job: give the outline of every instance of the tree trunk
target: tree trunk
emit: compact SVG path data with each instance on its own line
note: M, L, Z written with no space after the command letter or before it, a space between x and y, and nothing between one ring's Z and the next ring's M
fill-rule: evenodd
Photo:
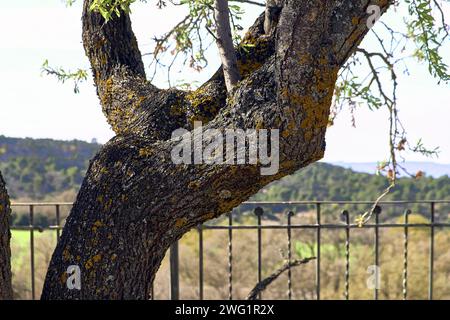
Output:
M88 11L90 0L85 0L83 16L83 42L93 70L94 78L105 115L117 135L104 146L91 162L86 176L52 258L46 278L42 299L149 299L153 280L167 249L175 241L192 228L199 224L228 212L269 183L290 174L323 157L325 146L325 134L334 87L338 71L368 31L365 23L368 1L338 0L287 0L280 11L275 31L264 35L264 13L249 30L243 41L253 45L248 50L235 52L242 79L227 99L222 69L218 71L212 78L196 91L160 90L146 80L140 55L128 15L124 13L106 24L99 14ZM261 163L254 165L213 165L209 164L177 165L171 160L171 152L179 140L170 138L173 130L180 128L192 130L195 119L204 122L203 130L232 128L247 129L279 129L279 171L273 175L261 175ZM78 265L81 271L81 290L67 288L67 269L70 265ZM382 0L378 2L384 12L389 2Z
M8 195L2 175L0 174L0 300L8 300L13 298L13 295L11 281L11 260L10 241L11 235L9 227L10 221L10 204Z

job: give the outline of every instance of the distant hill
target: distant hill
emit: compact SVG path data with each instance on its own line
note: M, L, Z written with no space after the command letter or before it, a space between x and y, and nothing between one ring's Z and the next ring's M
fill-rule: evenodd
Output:
M11 138L0 136L0 168L5 178L9 192L14 200L26 198L36 200L43 200L49 195L53 195L52 199L63 200L57 195L70 190L74 196L80 185L90 160L100 148L100 144L77 141L59 141L48 139L29 139ZM253 197L254 200L275 201L314 200L373 200L387 184L386 178L371 174L358 172L338 166L320 162L309 166L295 174L273 183L266 187ZM450 199L450 178L446 176L435 178L427 176L418 180L407 178L401 178L398 187L389 195L388 199L399 200L438 199Z
M429 162L412 162L407 162L401 165L409 172L413 174L420 170L426 173L426 175L437 178L445 175L450 176L450 164L444 164ZM374 162L372 163L368 162L362 163L340 162L332 162L332 164L346 168L349 168L357 172L375 173L377 164Z
M280 200L286 201L305 200L330 200L341 201L360 200L373 200L382 190L388 186L388 182L385 177L372 174L355 172L354 170L320 162L311 165L290 176L286 177L267 186L254 196L255 200L273 201ZM420 200L443 199L450 199L450 179L447 175L439 178L425 177L420 179L404 178L399 179L397 187L388 195L387 199L394 200Z
M356 172L350 169L321 162L317 162L303 169L292 175L270 184L251 198L255 201L314 201L318 200L339 201L374 201L385 189L389 184L385 177L372 174ZM407 178L400 178L396 186L383 200L450 200L450 178L446 176L435 178L426 176L419 179ZM428 219L431 205L415 203L406 206L402 205L388 206L383 209L383 219L402 215L406 208L423 215ZM344 207L353 214L365 212L370 208L370 204L348 205ZM450 204L440 204L435 206L435 211L443 217L450 213ZM307 206L296 206L296 211L302 211L314 209L313 205ZM329 213L333 211L333 206L322 206L322 213ZM281 205L271 206L271 210L278 211L287 210ZM335 207L334 212L339 211Z
M49 194L78 189L81 183L90 160L102 145L73 140L74 141L58 141L50 139L10 138L4 136L0 136L0 169L4 176L7 183L8 190L12 198L19 198L26 197L37 200L42 199Z

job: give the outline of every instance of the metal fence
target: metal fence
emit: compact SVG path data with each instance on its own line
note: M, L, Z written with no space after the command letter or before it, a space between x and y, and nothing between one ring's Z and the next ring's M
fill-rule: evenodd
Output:
M381 228L403 228L403 246L402 295L405 300L408 296L408 276L409 228L429 228L428 287L428 299L433 299L434 264L435 256L435 228L450 228L447 209L440 212L444 219L436 219L436 206L439 205L446 208L450 208L450 200L431 200L429 201L385 201L379 203L370 222L361 226L351 221L350 214L361 213L360 207L369 207L374 203L369 201L306 201L284 202L246 202L222 218L222 223L209 222L197 227L198 239L198 299L204 299L204 242L203 231L208 230L226 230L228 234L227 256L228 262L228 298L233 300L233 254L233 230L252 230L257 233L257 271L254 283L262 281L262 256L263 248L262 236L263 230L272 229L280 229L286 231L287 260L292 260L292 230L310 229L315 232L315 298L321 300L321 252L322 230L331 229L345 230L345 274L343 275L345 283L344 299L350 299L349 291L351 259L351 230L360 228L373 230L374 266L380 266L379 244ZM29 231L31 295L32 299L36 299L35 273L35 232L42 232L46 230L53 230L58 241L63 224L64 218L61 214L62 207L68 212L73 203L12 203L13 213L18 210L27 210L29 225L12 225L10 230L25 230ZM179 273L179 253L178 242L170 247L170 298L176 300L180 298ZM35 224L35 210L42 207L52 208L54 224L44 227ZM426 209L429 220L427 223L410 223L408 219L411 212L409 206L421 206L422 210ZM302 208L300 213L314 210L315 223L292 223L292 217L298 213L298 206ZM398 207L402 207L400 215L404 217L402 223L380 220L381 213L389 210L398 211ZM235 224L235 217L244 213L255 215L256 224ZM323 207L330 207L327 211L339 212L341 219L336 223L324 221ZM292 299L292 272L288 269L287 276L287 298ZM285 222L275 223L271 222L277 214L285 214ZM374 287L373 292L373 299L379 299L379 291ZM262 223L266 216L270 218L268 223Z

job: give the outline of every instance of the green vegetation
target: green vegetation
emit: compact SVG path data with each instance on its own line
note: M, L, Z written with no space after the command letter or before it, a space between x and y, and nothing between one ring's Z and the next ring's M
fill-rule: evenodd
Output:
M204 294L207 299L228 299L228 232L224 230L203 230L204 248ZM342 299L345 288L344 278L345 270L345 234L343 230L323 230L321 248L321 299ZM380 232L380 256L381 278L380 299L402 299L403 243L403 228L382 228ZM256 230L233 231L233 297L243 299L257 282L257 235ZM369 275L366 269L374 263L373 238L373 230L365 229L352 229L351 234L350 279L350 299L371 299L374 291L366 286ZM409 233L408 299L426 299L428 287L429 228L411 227ZM16 298L31 299L30 262L30 238L29 231L12 230L12 251L13 285ZM198 232L193 230L180 239L180 275L181 297L185 299L198 299ZM286 230L265 229L262 233L262 276L267 276L285 262L287 254L287 237ZM447 250L450 234L449 230L438 228L435 235L435 246L434 293L435 299L449 299L448 267L450 258ZM36 293L39 297L48 264L56 242L55 231L34 232L35 248ZM294 299L315 299L315 261L292 270L292 287ZM317 247L315 230L293 229L292 234L292 250L293 258L315 256ZM166 299L170 297L169 288L169 263L167 255L156 277L155 288L156 299ZM287 285L287 277L285 273L264 292L264 299L286 299ZM314 223L314 214L308 215L302 214L294 215L292 223ZM409 221L413 223L427 222L422 215L412 214ZM238 220L246 224L255 224L255 217L246 216ZM272 221L263 223L277 224L286 222L282 219L278 222ZM392 219L391 222L402 222L402 219ZM242 224L235 220L234 225ZM222 220L219 224L227 224Z
M0 169L4 175L7 182L8 192L13 199L28 197L35 200L43 200L47 195L55 193L60 193L64 191L78 189L81 183L90 160L100 148L100 144L77 141L57 141L49 139L32 139L8 138L0 135Z
M73 201L81 183L89 163L101 146L100 144L77 141L57 141L49 139L33 139L7 138L0 135L0 168L6 180L9 192L13 200L32 200ZM264 201L330 200L374 200L379 193L388 186L389 181L385 177L364 173L358 173L348 169L324 163L315 163L293 175L271 184L254 196L251 200ZM387 200L413 200L450 199L450 178L446 176L435 178L424 176L419 179L405 178L399 179L396 188L388 195ZM409 208L418 211L424 211L428 208L415 205ZM22 218L20 224L27 224L26 218ZM46 221L41 221L41 225L47 225ZM312 208L305 206L304 210ZM446 211L450 208L443 206Z
M10 193L16 201L34 200L73 201L91 159L100 148L100 144L77 141L62 141L7 138L0 135L0 168L4 173ZM389 183L385 177L362 173L324 163L315 163L294 175L287 177L268 186L251 199L261 201L334 200L373 200ZM218 299L227 297L227 232L204 230L205 297ZM342 230L329 230L323 232L321 248L322 256L322 298L342 298L344 289L345 238ZM402 245L403 229L383 229L380 233L380 253L382 276L381 298L401 299L403 256ZM256 231L238 231L233 233L233 264L234 298L244 298L256 281L256 273L249 275L248 270L256 270ZM373 235L371 230L352 230L350 292L352 298L372 298L373 291L366 287L367 267L373 263ZM429 230L422 228L410 228L410 256L409 298L426 298L426 288ZM450 199L450 178L446 176L434 179L426 176L419 179L402 178L387 199L395 200ZM31 299L29 231L12 230L13 281L16 298ZM180 276L183 298L197 299L198 273L198 236L194 229L180 241ZM267 275L282 264L286 256L286 230L263 230L263 275ZM56 243L55 231L34 232L36 268L36 291L40 292L48 263ZM437 229L436 246L435 295L439 298L448 298L448 285L445 279L449 259L445 249L450 233L446 230ZM293 270L293 294L294 298L315 299L315 264L311 263L306 266ZM292 252L294 257L306 257L315 255L317 248L314 230L292 230ZM155 282L156 298L168 298L168 262L166 258ZM295 212L292 223L315 223L314 207L298 205L288 207ZM35 207L34 224L44 227L55 224L54 207ZM263 223L278 224L285 223L286 215L280 214L288 208L276 205L265 208ZM287 280L284 274L265 294L265 298L286 299ZM429 222L429 206L408 206L413 212L409 219L411 223ZM256 219L251 212L252 208L243 206L239 214L234 215L234 224L256 225ZM403 208L395 207L390 211L385 207L381 218L384 222L403 223ZM343 206L323 205L323 222L336 223ZM29 225L27 207L13 207L13 225ZM441 204L436 207L439 222L447 220L448 205ZM211 223L218 224L228 224L227 217L222 217ZM70 207L61 207L61 216L65 218ZM352 217L359 212L352 210Z
M31 299L31 291L30 238L30 232L25 230L12 230L11 246L12 254L12 265L14 297L17 299ZM35 252L34 250L35 260L35 281L37 296L39 296L41 291L46 272L50 259L52 253L56 244L56 232L47 230L48 231L41 232L35 231L34 236Z
M389 183L385 177L364 173L357 173L352 170L324 163L315 163L295 174L273 183L262 190L254 198L255 200L268 201L320 200L373 200L380 191L387 187ZM419 200L442 199L450 199L450 179L447 175L439 178L423 177L419 179L403 178L399 179L398 185L387 198L390 200Z
M358 201L374 201L381 191L389 185L389 181L383 176L357 172L337 166L324 163L314 163L301 171L269 185L263 189L251 199L257 201L296 201L303 200ZM450 178L446 176L435 178L425 176L417 179L411 178L399 178L396 185L384 200L450 200ZM429 212L429 206L422 204L413 204L407 207L415 212ZM348 209L368 210L366 205L353 206ZM440 204L440 211L450 211L450 205ZM312 209L311 205L304 209Z

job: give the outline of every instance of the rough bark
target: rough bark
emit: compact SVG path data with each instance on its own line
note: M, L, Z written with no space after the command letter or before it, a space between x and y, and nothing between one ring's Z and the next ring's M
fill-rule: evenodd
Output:
M270 35L271 32L275 30L275 27L277 23L277 19L279 18L279 13L282 7L282 1L280 0L267 0L266 3L265 13L264 26L264 31L266 35Z
M0 174L0 300L8 300L13 298L13 294L11 282L11 260L10 241L11 235L9 227L10 221L10 204L8 195L2 175Z
M193 92L158 89L146 81L128 14L105 24L100 15L87 10L90 1L86 0L83 15L83 41L94 72L94 78L105 115L117 134L93 159L50 263L42 295L43 299L148 299L155 274L168 247L189 230L197 225L231 210L269 183L290 174L323 157L325 146L325 134L337 72L368 31L365 23L368 1L340 0L285 0L275 31L268 36L264 31L264 14L257 20L244 39L254 45L249 53L237 51L238 63L242 79L227 97L221 69L199 89ZM204 130L212 128L222 130L226 128L255 129L280 129L280 168L277 174L269 176L260 175L261 165L176 165L171 160L171 150L177 143L176 139L170 139L171 131L180 127L191 129L193 120L201 120L205 123ZM77 265L81 268L82 290L68 290L66 286L66 270L69 265ZM372 1L385 9L388 5L387 1Z
M240 79L240 75L237 64L237 60L232 38L232 33L229 18L230 20L229 13L228 0L215 0L214 5L214 15L216 23L216 31L217 29L216 41L219 51L219 53L222 63L224 75L225 83L227 91L231 91L233 87L237 84Z

